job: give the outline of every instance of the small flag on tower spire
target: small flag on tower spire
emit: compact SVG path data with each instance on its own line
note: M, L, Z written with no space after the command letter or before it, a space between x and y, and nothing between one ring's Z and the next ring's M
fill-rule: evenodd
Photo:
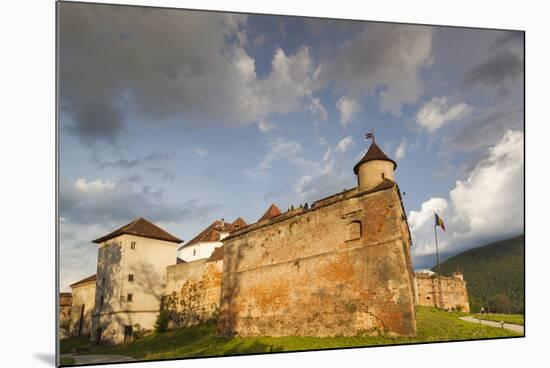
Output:
M372 139L373 143L374 141L374 129L372 129L371 132L367 133L366 135L366 139Z

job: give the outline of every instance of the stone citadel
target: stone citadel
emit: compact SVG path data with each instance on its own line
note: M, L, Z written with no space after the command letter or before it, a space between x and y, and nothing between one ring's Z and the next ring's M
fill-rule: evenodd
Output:
M358 183L356 187L316 201L310 205L283 212L273 204L257 222L248 225L241 217L232 222L217 220L190 241L186 243L142 218L136 220L94 241L98 246L97 274L72 284L72 305L69 313L64 314L66 333L73 336L89 335L95 342L118 343L132 340L136 334L153 330L159 312L167 316L169 328L183 327L217 319L219 333L225 335L256 336L347 336L366 333L413 337L416 333L415 305L427 305L447 309L469 310L465 283L460 274L450 278L435 278L413 272L410 250L412 242L400 191L393 174L398 165L380 149L373 139L371 146L353 169Z

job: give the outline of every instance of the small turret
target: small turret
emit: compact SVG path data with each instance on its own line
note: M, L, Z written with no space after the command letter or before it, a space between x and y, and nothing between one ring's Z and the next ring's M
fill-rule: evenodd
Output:
M358 179L358 190L361 191L372 189L382 182L385 178L394 181L394 172L397 166L396 162L388 157L379 147L375 142L373 133L369 133L365 136L373 140L367 152L359 162L355 165L353 169Z

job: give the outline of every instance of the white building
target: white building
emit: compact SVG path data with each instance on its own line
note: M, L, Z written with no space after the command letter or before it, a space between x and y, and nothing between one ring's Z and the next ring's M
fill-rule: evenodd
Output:
M92 242L98 244L98 257L95 305L92 315L92 324L91 339L97 342L118 343L131 340L136 329L153 330L160 307L160 302L163 294L166 281L166 267L176 263L176 245L182 241L151 223L142 217Z
M223 245L221 241L232 232L247 226L246 222L241 218L239 217L232 223L225 222L223 219L215 221L194 238L182 246L178 250L178 258L183 261L189 262L210 257L214 250Z

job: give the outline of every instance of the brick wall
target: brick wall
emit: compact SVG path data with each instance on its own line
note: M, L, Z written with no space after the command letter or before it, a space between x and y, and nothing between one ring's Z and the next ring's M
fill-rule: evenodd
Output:
M312 209L283 214L267 223L255 224L233 234L224 240L224 258L220 315L218 326L222 334L281 336L289 335L316 336L355 335L359 333L386 333L392 335L415 335L416 327L414 307L413 277L409 250L410 244L408 231L397 187L374 192L350 193L319 203Z
M415 278L416 279L418 294L418 304L424 306L436 307L448 310L459 310L465 312L470 312L469 301L466 287L466 283L463 279L461 274L456 274L451 277L442 276L439 280L436 276L429 276L417 274Z
M223 260L213 261L202 260L174 265L167 268L167 281L165 295L162 302L162 308L168 312L169 324L169 328L185 327L208 321L217 318L218 313L221 288L221 281Z

